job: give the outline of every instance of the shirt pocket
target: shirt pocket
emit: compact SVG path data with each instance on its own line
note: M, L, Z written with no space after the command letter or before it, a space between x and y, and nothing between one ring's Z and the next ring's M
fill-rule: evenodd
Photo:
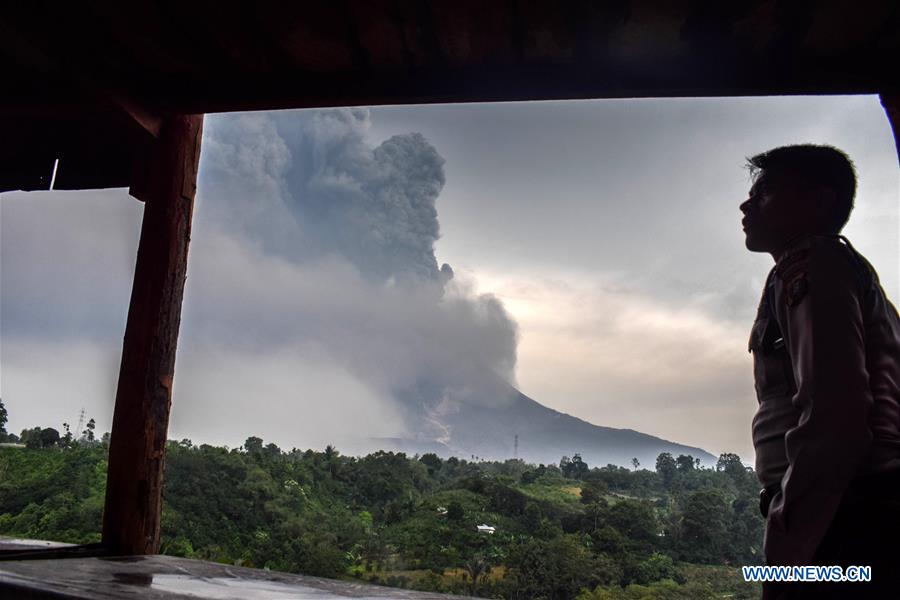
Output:
M774 393L782 394L792 388L792 377L789 366L789 361L784 341L781 337L777 325L772 322L770 317L760 317L754 324L748 344L748 350L753 354L755 387L759 401Z
M769 319L768 317L759 317L754 322L751 332L748 344L748 351L755 355L760 352L763 346L763 341L766 329L768 325Z
M768 317L757 318L752 327L748 344L748 352L751 352L753 356L754 382L757 397L761 400L765 386L765 369L763 353L763 341L766 328L768 324Z

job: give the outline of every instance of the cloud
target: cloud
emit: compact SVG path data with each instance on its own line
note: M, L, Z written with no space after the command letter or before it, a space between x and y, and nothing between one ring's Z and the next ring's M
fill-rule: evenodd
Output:
M517 328L496 297L474 294L471 285L454 279L450 265L438 266L433 249L439 234L436 201L444 184L443 159L421 134L397 135L372 148L367 142L368 110L352 110L213 116L207 117L176 374L172 433L234 444L253 433L273 435L287 445L402 435L418 425L408 403L439 402L447 389L490 388L494 376L514 380ZM21 357L39 355L35 347L66 366L48 368L60 389L82 387L75 368L98 369L95 353L119 354L142 206L120 191L75 194L11 194L3 199L3 267L4 394L14 417L26 401L61 408L53 389L23 384L41 370ZM68 399L101 410L105 404L87 397L101 389L93 384ZM104 363L103 381L115 380L117 365ZM111 406L112 391L103 387L103 396ZM487 392L477 396L487 403L496 399ZM79 352L90 341L91 352ZM423 389L436 397L422 398Z
M439 142L446 161L447 183L441 197L441 223L444 236L438 243L438 256L451 256L454 267L518 268L524 263L549 273L572 267L592 272L617 270L645 274L644 290L667 302L680 303L686 292L740 288L751 313L760 292L746 281L771 267L769 256L749 254L744 247L738 208L751 184L743 164L745 156L786 143L831 143L847 151L859 168L860 183L857 206L846 234L879 270L888 293L899 298L897 157L891 130L877 96L796 97L615 99L592 101L526 102L500 104L382 107L373 110L373 137L383 139L399 126L412 128ZM753 316L733 303L718 308L720 317L742 321Z
M98 432L109 431L111 425L121 348L111 344L82 339L51 340L46 338L7 337L5 333L0 358L2 365L2 399L9 413L8 431L18 434L22 429L38 426L61 428L62 422L69 422L74 432L81 408L85 409L86 419L95 418Z
M197 442L238 446L250 435L258 435L285 448L322 448L330 443L346 453L371 450L370 437L390 437L402 434L404 425L393 398L367 381L361 380L314 344L293 343L256 351L251 351L215 344L200 344L193 342L181 347L173 396L172 424L169 436L173 439L190 438Z
M41 192L3 194L0 204L0 268L2 272L0 320L5 341L14 336L45 339L102 340L121 339L125 323L141 223L143 205L120 190L57 193Z
M295 340L315 342L337 361L379 387L400 390L423 380L474 378L473 371L484 367L512 380L515 366L516 327L495 297L471 294L464 285L455 283L450 265L438 267L433 248L439 236L436 201L444 182L443 159L420 134L396 135L373 148L364 139L370 116L364 109L210 117L207 130L211 151L203 156L201 189L188 290L187 322L198 336L232 336L224 324L243 323L242 344L270 345ZM249 220L240 220L242 207L247 201L254 205ZM272 161L249 158L260 152Z
M721 301L684 295L681 303L673 303L648 294L632 283L636 275L575 272L558 272L551 278L530 269L511 272L479 271L473 275L481 285L493 290L520 322L523 333L519 345L521 390L551 406L563 406L584 419L607 426L633 428L669 439L701 440L708 450L738 452L746 458L752 457L749 426L756 404L752 382L752 363L746 348L750 325L720 318L710 307Z
M444 184L443 159L421 134L396 135L372 149L364 139L370 116L365 109L347 109L330 111L278 113L216 117L208 118L208 133L204 143L202 196L210 198L210 215L225 224L261 241L266 251L301 263L335 254L348 260L375 283L395 279L416 283L445 280L451 271L438 269L433 247L439 236L436 201Z
M195 237L186 296L183 340L234 348L242 353L259 352L300 342L315 346L335 363L347 368L372 386L387 393L403 390L423 379L446 384L485 366L504 376L513 377L516 332L501 304L489 295L472 296L453 280L445 285L443 295L436 299L433 288L372 283L351 262L337 256L300 264L266 254L253 245L213 230Z

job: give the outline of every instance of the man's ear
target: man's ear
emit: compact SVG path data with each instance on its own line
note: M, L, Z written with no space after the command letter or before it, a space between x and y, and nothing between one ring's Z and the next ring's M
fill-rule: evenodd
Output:
M812 204L814 213L817 223L830 226L837 202L837 194L833 189L823 186L818 186L811 191L814 196Z

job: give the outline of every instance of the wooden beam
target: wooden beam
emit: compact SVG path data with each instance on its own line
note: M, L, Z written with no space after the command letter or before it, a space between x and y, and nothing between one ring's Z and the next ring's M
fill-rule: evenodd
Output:
M124 339L109 452L108 474L102 540L115 554L126 555L152 554L158 551L164 463L176 352L184 287L203 120L203 115L185 115L165 118L143 168L143 186L140 192L145 206L133 286Z
M151 136L155 138L159 137L161 127L163 119L136 101L126 95L109 92L109 99L115 104L142 130Z

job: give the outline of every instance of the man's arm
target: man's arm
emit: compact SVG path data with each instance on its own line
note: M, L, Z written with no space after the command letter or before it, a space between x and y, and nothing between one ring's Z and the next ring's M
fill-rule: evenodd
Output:
M782 481L782 490L775 498L769 511L764 550L769 564L811 564L815 552L832 521L845 491L869 449L872 437L868 425L869 410L873 402L866 366L865 341L861 292L855 271L839 242L813 237L807 253L796 260L785 259L775 286L776 296L773 300L791 358L797 391L791 402L801 411L798 425L787 432L785 439L787 457L790 464Z

